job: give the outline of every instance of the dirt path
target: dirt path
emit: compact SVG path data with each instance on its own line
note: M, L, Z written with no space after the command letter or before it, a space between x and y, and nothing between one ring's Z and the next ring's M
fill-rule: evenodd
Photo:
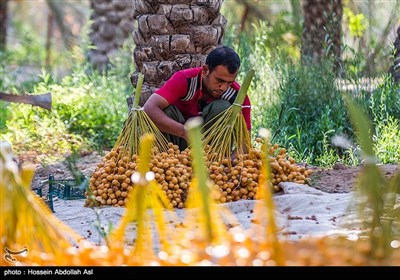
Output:
M335 164L332 169L318 169L312 174L311 181L311 186L319 190L330 193L346 193L355 190L356 182L358 175L362 169L362 167L351 167L345 166L341 164ZM379 165L380 171L381 169L383 175L387 178L392 178L399 169L399 165Z

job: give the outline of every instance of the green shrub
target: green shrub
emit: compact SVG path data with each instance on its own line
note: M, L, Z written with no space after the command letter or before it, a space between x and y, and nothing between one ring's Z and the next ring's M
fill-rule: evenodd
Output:
M279 98L280 103L275 103L275 107L272 112L267 113L268 118L264 118L275 135L274 141L280 143L288 148L298 157L297 160L308 160L312 162L319 156L327 151L324 143L326 143L325 138L329 138L336 134L348 134L350 130L346 112L339 92L335 84L335 78L331 69L332 65L328 62L317 65L295 65L287 64L281 67L279 74L281 78L279 88L275 89L274 95Z
M66 76L59 82L43 69L39 77L40 81L33 85L32 93L37 94L47 92L52 92L52 108L51 112L30 105L10 104L5 109L0 112L5 115L10 114L3 127L2 138L12 143L14 149L17 154L25 152L32 149L41 154L60 156L71 151L71 148L77 149L84 148L98 149L111 148L116 140L128 113L126 99L133 90L129 79L127 61L117 59L106 73L100 73L93 71L87 75L90 66L84 61L75 64L72 74Z
M386 121L379 122L375 129L374 142L374 147L375 153L381 163L387 164L388 163L400 163L400 121L391 115Z

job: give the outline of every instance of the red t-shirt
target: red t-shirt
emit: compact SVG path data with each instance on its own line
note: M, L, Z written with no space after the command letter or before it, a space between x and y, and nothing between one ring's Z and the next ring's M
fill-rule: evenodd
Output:
M200 67L195 68L185 69L177 72L160 88L155 92L166 99L168 103L176 106L182 113L185 119L201 115L200 109L198 101L202 95L202 68ZM227 100L232 104L234 101L241 86L237 82L233 82L230 87L222 94L221 98ZM243 102L242 111L248 130L252 129L251 128L250 114L251 104L247 94ZM208 98L207 104L216 99L214 98Z

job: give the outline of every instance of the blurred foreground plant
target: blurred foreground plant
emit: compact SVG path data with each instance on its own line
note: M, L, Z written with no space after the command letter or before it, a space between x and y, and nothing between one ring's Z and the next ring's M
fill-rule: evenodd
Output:
M55 217L45 203L36 195L30 189L30 185L34 172L33 165L22 166L21 170L13 159L10 143L2 141L0 149L0 171L1 177L0 184L1 224L0 228L1 242L0 252L17 251L25 247L29 251L39 251L44 254L42 258L47 254L52 255L55 263L61 264L64 253L78 241L83 239L74 231ZM1 258L2 264L5 259ZM11 265L6 262L5 265Z
M372 128L367 116L348 95L344 95L344 99L349 110L350 118L356 132L358 140L363 154L362 167L357 184L362 200L360 204L360 214L365 224L371 246L370 256L376 258L389 257L394 248L399 248L394 244L399 242L400 236L400 209L397 196L400 188L400 171L389 180L385 180L377 164L378 161L373 149ZM370 210L372 207L372 214Z

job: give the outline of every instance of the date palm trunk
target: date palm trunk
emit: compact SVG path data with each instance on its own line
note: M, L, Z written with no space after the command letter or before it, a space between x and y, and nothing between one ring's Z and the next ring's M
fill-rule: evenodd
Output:
M329 56L334 58L336 70L339 70L339 66L341 55L341 26L343 10L342 0L303 0L304 22L304 26L302 36L302 61L317 63L324 57Z
M132 21L133 9L132 0L91 0L90 4L93 12L90 18L93 22L91 26L90 39L95 48L95 49L89 51L89 60L95 68L101 71L107 70L106 69L112 56L131 34L134 29L134 24Z
M400 26L397 30L397 37L394 43L394 62L391 73L392 71L393 78L395 83L400 84Z
M143 74L145 78L139 104L143 105L150 95L178 70L200 66L204 63L206 55L214 48L222 43L226 21L220 12L223 0L132 0L134 8L134 19L137 23L137 28L133 33L135 47L133 54L136 71L131 74L131 82L136 87L139 72Z
M4 51L6 48L7 26L7 17L8 13L7 4L8 0L1 0L0 3L0 51Z

